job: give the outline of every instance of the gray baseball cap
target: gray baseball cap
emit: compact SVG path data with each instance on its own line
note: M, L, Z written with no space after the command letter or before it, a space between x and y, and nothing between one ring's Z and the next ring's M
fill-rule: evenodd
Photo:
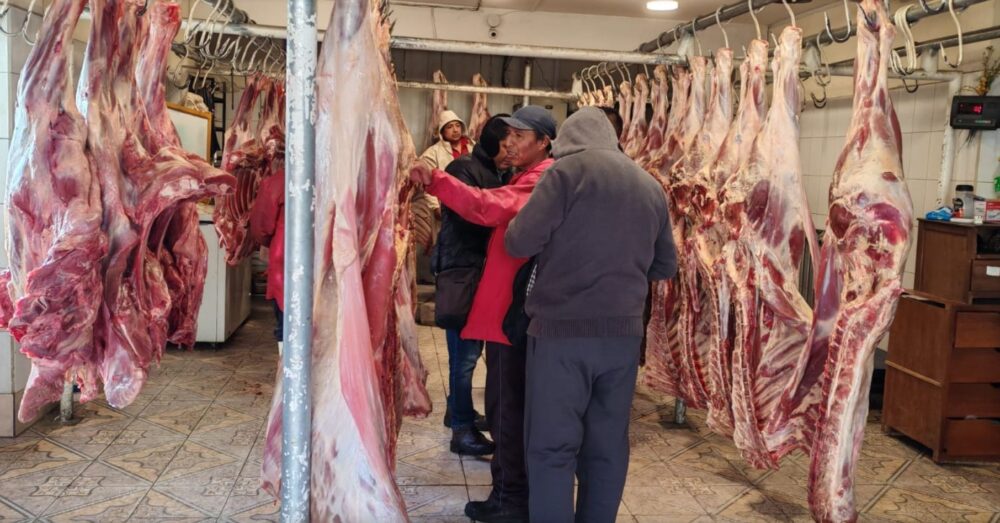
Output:
M515 129L524 130L532 130L547 136L553 141L557 135L557 123L549 111L541 106L529 105L519 109L510 117L505 117L501 119L509 126Z

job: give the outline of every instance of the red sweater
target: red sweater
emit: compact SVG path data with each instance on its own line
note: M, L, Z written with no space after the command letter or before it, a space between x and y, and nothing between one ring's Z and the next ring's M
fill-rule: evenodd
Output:
M283 311L284 229L285 216L284 207L285 194L284 187L284 169L281 169L262 181L259 188L257 197L251 209L250 216L250 234L253 239L262 245L269 246L269 259L267 277L266 297L277 302L279 308Z
M512 302L514 278L527 259L510 257L504 246L504 237L509 224L529 199L534 188L544 172L554 162L548 158L515 176L507 186L491 189L482 189L466 185L443 171L437 170L433 171L433 181L426 191L440 200L441 204L452 210L468 222L494 228L489 242L483 275L477 289L466 325L461 334L464 339L480 340L511 345L502 328L503 320Z

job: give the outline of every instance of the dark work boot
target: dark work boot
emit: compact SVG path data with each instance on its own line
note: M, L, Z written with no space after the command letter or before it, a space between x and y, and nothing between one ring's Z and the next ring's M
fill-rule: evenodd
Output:
M482 432L486 432L490 430L489 429L487 421L485 417L481 413L476 412L474 421L476 429ZM444 414L443 425L448 428L451 428L451 412L449 407Z
M487 523L527 523L529 520L528 510L526 504L511 503L509 502L500 503L492 494L486 501L475 501L467 503L465 507L465 515L476 522Z
M494 443L487 438L478 430L473 427L454 429L450 445L451 452L461 455L470 456L480 456L489 455L493 453L495 449Z

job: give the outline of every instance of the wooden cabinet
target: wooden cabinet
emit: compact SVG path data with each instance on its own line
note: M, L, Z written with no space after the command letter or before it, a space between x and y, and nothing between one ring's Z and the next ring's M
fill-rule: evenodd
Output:
M914 289L928 295L958 302L973 303L982 300L1000 300L1000 224L988 224L980 225L920 220Z
M934 461L961 460L1000 460L1000 304L971 304L931 297L924 293L902 296L890 333L883 410L883 425L885 429L902 433L932 449Z

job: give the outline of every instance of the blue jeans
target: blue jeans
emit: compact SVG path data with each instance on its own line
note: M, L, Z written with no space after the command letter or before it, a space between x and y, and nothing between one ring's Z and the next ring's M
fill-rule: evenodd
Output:
M472 396L472 382L474 370L482 353L483 347L482 341L460 339L460 329L447 329L446 334L449 358L449 385L448 406L451 412L451 426L453 430L458 429L472 427L475 421L475 413Z

